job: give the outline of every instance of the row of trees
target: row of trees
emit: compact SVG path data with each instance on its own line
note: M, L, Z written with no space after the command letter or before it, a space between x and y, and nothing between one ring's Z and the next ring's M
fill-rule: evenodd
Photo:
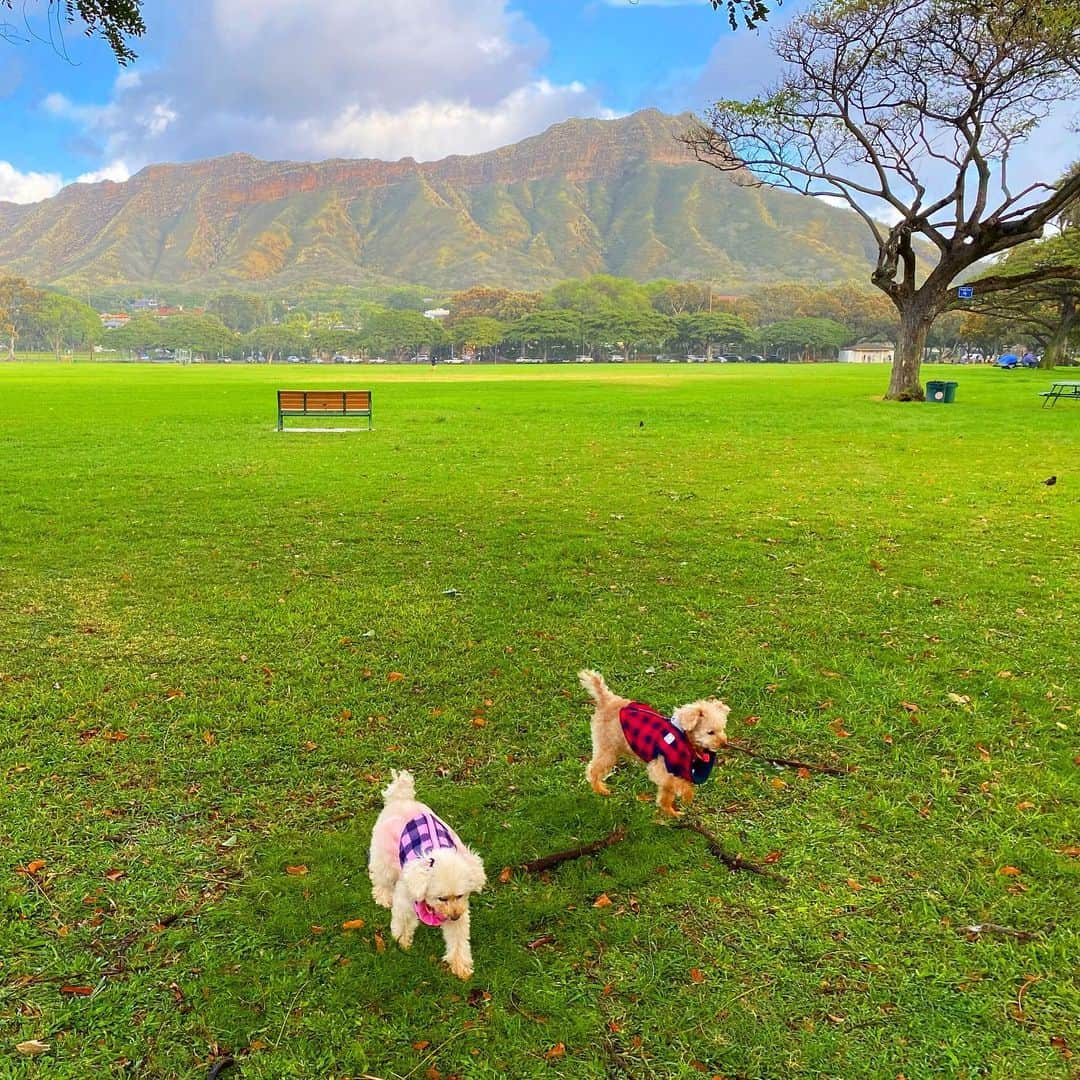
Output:
M444 321L428 318L416 311L363 302L328 311L294 308L275 321L256 322L268 316L275 305L259 298L227 293L207 305L215 314L183 314L161 319L142 314L101 339L106 348L135 351L183 347L205 354L259 353L271 361L289 355L328 355L366 352L372 355L398 355L452 348L482 356L507 347L523 352L535 350L546 358L553 350L580 353L681 351L707 355L727 347L779 348L798 356L832 356L842 346L868 336L888 336L895 326L886 305L871 293L846 286L812 288L799 285L763 288L739 300L716 295L707 284L661 281L645 284L601 274L589 279L564 282L546 294L476 286L443 299L450 313Z

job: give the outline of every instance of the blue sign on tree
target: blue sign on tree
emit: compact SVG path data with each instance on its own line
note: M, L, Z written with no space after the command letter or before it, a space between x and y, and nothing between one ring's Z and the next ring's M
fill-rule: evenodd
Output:
M958 286L958 299L972 299L974 295L974 286Z

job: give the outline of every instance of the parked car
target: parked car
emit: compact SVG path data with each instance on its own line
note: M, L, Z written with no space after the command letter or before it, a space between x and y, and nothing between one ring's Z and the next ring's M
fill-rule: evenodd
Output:
M773 363L787 363L787 358L777 354L767 354L764 358L764 362Z
M703 363L707 362L707 358L704 356L688 354L685 358L687 363Z
M625 356L621 354L612 354L609 359L611 363L621 363L625 362Z
M544 363L542 358L527 357L523 356L518 358L514 362L517 364L540 364Z
M720 362L733 363L742 362L743 359L741 355L733 353L723 353L714 359Z
M590 355L580 355L575 358L575 363L594 363L594 358Z
M761 363L765 362L765 357L760 354L751 354L746 357L746 362L751 363Z

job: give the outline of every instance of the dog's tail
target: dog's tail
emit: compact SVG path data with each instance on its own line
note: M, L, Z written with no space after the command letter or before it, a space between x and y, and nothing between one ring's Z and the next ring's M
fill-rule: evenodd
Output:
M582 685L598 705L602 705L608 700L614 696L609 689L602 675L594 670L586 669L579 672L579 679Z
M388 804L394 801L415 800L415 783L412 774L406 770L392 770L392 782L384 789L383 794L384 803Z

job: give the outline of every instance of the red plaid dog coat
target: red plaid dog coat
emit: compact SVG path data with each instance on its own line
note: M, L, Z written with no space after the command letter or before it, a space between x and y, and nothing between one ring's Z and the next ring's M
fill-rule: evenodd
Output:
M710 774L716 758L715 752L695 749L684 731L672 720L645 703L631 702L620 710L619 717L622 730L628 744L637 756L647 763L661 756L669 774L695 784L703 784Z

